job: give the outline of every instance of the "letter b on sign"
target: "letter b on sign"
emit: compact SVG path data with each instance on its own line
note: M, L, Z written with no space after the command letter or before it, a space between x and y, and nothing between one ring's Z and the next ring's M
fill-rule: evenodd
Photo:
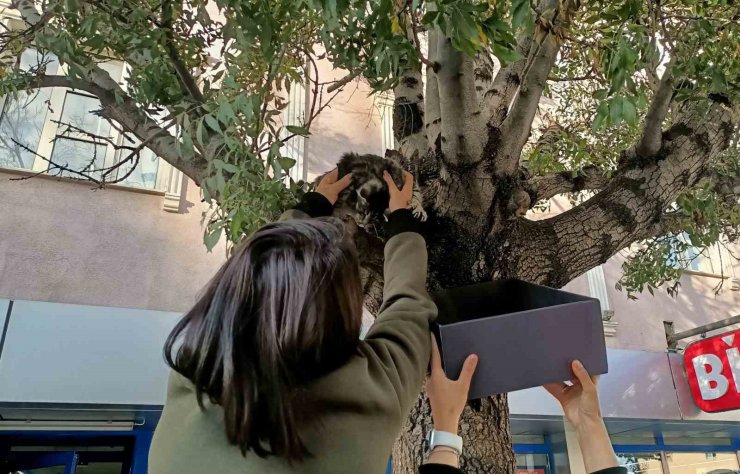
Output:
M707 412L725 411L740 408L740 343L740 331L723 334L696 342L687 347L684 354L684 364L692 394L695 402L700 409Z

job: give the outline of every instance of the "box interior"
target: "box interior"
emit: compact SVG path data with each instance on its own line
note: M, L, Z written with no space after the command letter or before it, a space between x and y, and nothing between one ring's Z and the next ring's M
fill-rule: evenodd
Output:
M469 320L518 312L588 300L589 298L529 283L520 280L510 279L440 291L434 294L433 298L439 309L438 324L449 324Z

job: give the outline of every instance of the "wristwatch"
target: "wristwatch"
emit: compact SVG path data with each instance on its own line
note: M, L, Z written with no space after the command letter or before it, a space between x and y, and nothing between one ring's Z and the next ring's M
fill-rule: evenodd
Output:
M427 434L427 443L429 451L433 450L436 446L443 446L448 447L456 451L459 457L462 454L463 442L462 438L456 434L442 431L433 430Z

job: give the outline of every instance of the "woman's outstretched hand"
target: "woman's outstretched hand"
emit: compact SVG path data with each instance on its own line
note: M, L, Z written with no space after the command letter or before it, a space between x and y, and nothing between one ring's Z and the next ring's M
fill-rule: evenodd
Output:
M457 433L459 426L459 421L467 401L471 382L478 360L477 355L470 355L465 361L460 374L457 380L451 380L447 378L442 367L440 354L435 337L432 334L431 373L426 382L426 391L430 402L434 426L435 430Z
M389 210L393 212L399 209L403 209L408 208L413 194L413 175L407 171L403 170L404 182L402 189L399 189L396 185L391 176L386 170L384 173L384 179L388 187L390 197L389 204Z
M573 361L570 366L575 377L569 385L562 383L546 384L544 388L556 398L562 407L565 417L576 430L586 471L592 473L604 469L619 466L613 450L610 439L601 414L595 376L591 377L580 361Z
M571 369L575 377L571 382L572 386L564 383L558 383L548 384L543 387L556 398L561 405L565 416L570 423L577 429L584 423L592 422L601 420L601 415L597 389L596 384L597 380L595 376L591 377L582 364L578 361L571 362Z
M352 181L352 175L349 173L338 180L338 168L335 168L325 175L320 181L315 191L316 192L323 195L333 206L336 202L340 193L350 185Z

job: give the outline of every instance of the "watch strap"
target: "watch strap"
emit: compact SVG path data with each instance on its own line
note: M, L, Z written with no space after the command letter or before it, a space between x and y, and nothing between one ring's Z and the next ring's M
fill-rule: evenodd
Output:
M462 438L456 434L443 431L432 430L428 435L427 441L428 441L429 450L433 450L436 446L445 446L455 450L460 455L462 454L463 442Z

